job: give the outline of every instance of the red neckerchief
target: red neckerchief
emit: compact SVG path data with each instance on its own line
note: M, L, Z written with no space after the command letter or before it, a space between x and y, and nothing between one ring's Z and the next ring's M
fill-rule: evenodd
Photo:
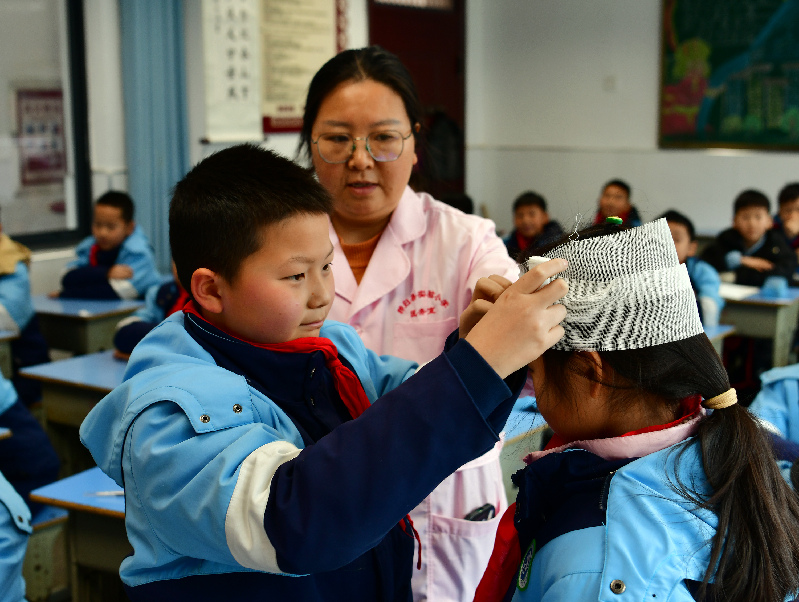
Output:
M272 344L260 344L245 340L226 332L231 337L255 347L277 352L298 353L308 353L316 351L322 351L325 357L326 365L332 374L336 390L353 419L361 415L370 405L362 385L356 374L348 368L339 360L336 346L329 339L321 337L305 337L282 343ZM421 569L421 563L422 545L420 537L412 522L410 515L406 515L404 519L399 522L400 527L407 533L405 518L409 524L415 538L419 545L419 551L417 569ZM200 313L194 301L190 299L183 308L183 313L189 313L210 324Z
M97 255L99 251L99 247L97 242L90 247L89 256L89 266L96 267L98 263Z
M493 550L486 569L475 593L474 602L494 602L503 598L511 586L514 577L521 563L521 551L519 546L518 535L514 522L516 503L514 502L508 508L502 516L498 527Z
M369 407L370 403L360 381L356 375L339 360L336 346L328 339L321 337L305 337L277 344L258 344L235 336L226 332L231 337L255 347L277 352L294 353L309 353L320 350L325 356L326 365L334 378L334 385L342 401L348 410L352 418L357 418ZM205 322L210 324L199 312L194 301L189 301L183 309L184 313L193 314Z
M524 236L519 232L517 230L516 241L518 246L521 251L525 251L533 240L533 238L528 238Z
M518 541L518 535L513 520L515 513L515 502L508 509L502 516L498 529L493 550L487 568L475 594L474 602L492 602L502 599L511 586L514 577L521 563L521 552ZM680 405L680 418L665 424L651 426L625 433L622 437L663 430L673 427L688 419L692 418L700 411L702 399L700 395L694 395L682 399ZM566 443L555 433L545 448L547 450L562 446Z
M179 294L177 298L171 307L166 314L167 317L180 310L182 310L189 300L189 296L187 292L183 288L178 285L179 290Z

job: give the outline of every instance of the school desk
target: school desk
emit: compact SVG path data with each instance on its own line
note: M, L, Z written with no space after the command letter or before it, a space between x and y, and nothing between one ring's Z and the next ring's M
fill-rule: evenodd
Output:
M39 318L40 330L51 348L66 350L78 354L84 354L112 348L114 334L116 325L120 320L143 306L143 301L115 300L91 300L51 298L45 295L33 296L33 306Z
M20 369L20 375L42 382L42 406L46 427L54 446L62 461L62 475L67 476L94 465L90 455L80 442L78 436L78 428L93 406L115 387L121 383L127 363L113 358L113 351L108 350Z
M721 356L723 348L723 340L728 336L730 336L736 332L734 326L723 324L710 327L704 327L704 332L714 347L717 353Z
M12 361L10 344L12 340L18 337L19 333L16 331L0 330L0 370L4 376L9 380L12 376Z
M118 572L122 560L133 552L127 538L124 521L124 496L111 493L121 493L121 489L99 469L95 467L32 491L29 497L33 500L69 510L67 535L70 560L72 600L125 600Z
M760 338L769 338L773 340L772 363L773 367L789 365L793 338L799 314L799 288L789 288L779 297L764 296L761 292L749 295L741 299L727 299L719 321L734 326L736 335Z

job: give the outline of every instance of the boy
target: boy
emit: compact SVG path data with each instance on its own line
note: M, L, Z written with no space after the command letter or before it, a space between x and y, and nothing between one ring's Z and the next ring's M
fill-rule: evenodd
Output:
M708 327L718 326L720 312L723 307L724 302L719 293L720 283L720 278L717 271L707 263L695 257L697 245L693 223L684 215L674 210L669 210L660 217L666 218L676 249L679 262L686 265L691 284L697 297L699 311L703 326Z
M367 352L351 326L325 320L333 299L328 213L333 205L327 192L304 168L252 144L222 150L198 163L175 188L170 208L170 245L179 278L193 300L152 330L132 352L124 382L93 409L81 427L81 438L103 470L126 489L126 525L134 553L121 564L120 574L131 600L173 599L200 600L410 600L414 529L403 516L458 467L492 448L526 377L526 364L563 335L559 323L565 312L557 301L568 287L559 279L535 293L546 277L566 267L562 261L543 264L508 287L504 278L483 279L472 303L461 318L460 339L453 333L446 352L417 371L416 363Z
M783 277L789 282L796 267L797 258L780 234L771 229L772 223L769 200L762 192L749 189L739 194L734 203L734 214L733 227L720 233L715 240L703 253L701 258L712 266L719 272L734 272L734 281L738 284L761 287L769 276Z
M69 270L62 279L61 297L93 299L134 299L143 297L148 288L159 283L160 279L149 242L141 229L134 222L134 208L132 199L124 192L110 191L100 197L95 203L92 227L92 235L83 240L76 249L77 259L67 265Z
M787 243L799 257L799 182L790 183L783 187L778 196L778 214L774 219L774 230L782 235Z
M41 400L41 387L38 382L19 376L18 372L20 368L50 361L47 343L41 333L31 298L29 271L31 253L29 249L5 235L0 224L0 330L18 332L19 336L12 340L10 344L13 368L13 379L14 385L24 405L28 406Z
M517 261L523 259L523 253L527 250L553 242L562 236L563 230L557 222L550 220L547 210L546 200L540 195L531 191L527 191L518 196L513 204L514 230L507 236L503 240L511 258Z
M631 203L631 188L625 181L618 179L613 179L605 184L603 188L598 202L599 206L594 220L594 224L603 223L607 217L615 216L621 218L624 225L635 227L642 225L641 219L637 210Z

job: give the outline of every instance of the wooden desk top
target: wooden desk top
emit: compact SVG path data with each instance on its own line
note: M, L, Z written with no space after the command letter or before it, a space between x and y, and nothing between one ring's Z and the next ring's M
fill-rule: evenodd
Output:
M115 517L124 519L124 495L96 495L100 492L121 492L120 487L109 477L104 474L97 466L90 469L36 489L29 494L31 500L71 510L76 510Z
M144 302L139 300L93 300L71 299L51 298L45 295L39 295L32 298L34 309L37 314L58 316L87 321L111 316L128 314L144 306Z
M20 370L20 374L26 377L46 382L70 385L82 388L108 393L122 382L127 363L123 360L118 360L113 357L113 351L108 350L24 368Z

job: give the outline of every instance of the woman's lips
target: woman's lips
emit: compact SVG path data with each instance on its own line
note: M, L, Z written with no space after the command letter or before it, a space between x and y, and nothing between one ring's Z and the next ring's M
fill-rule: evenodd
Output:
M354 182L347 184L347 187L353 195L360 196L365 196L371 194L377 187L377 183L367 182Z

